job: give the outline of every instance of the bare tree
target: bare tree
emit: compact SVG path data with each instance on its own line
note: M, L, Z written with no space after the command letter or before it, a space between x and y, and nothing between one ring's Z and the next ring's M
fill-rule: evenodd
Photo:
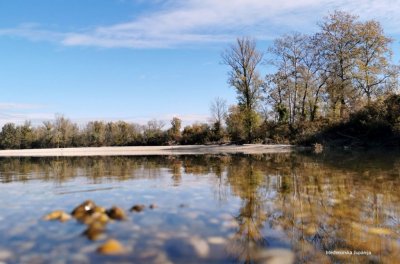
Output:
M224 122L227 116L227 104L225 99L218 97L217 97L210 103L211 120L213 127L213 136L214 136L213 140L216 141L221 141L224 137Z
M214 123L218 123L221 125L222 125L226 116L227 112L227 104L225 99L218 97L217 97L211 102L210 107L210 109L212 121Z
M244 119L247 137L247 141L251 141L253 132L255 128L255 110L260 99L260 94L263 83L257 68L261 61L263 56L262 53L257 50L255 40L244 37L242 38L238 38L235 44L230 46L230 48L223 52L222 57L223 63L230 67L228 83L236 89L238 99L240 108L245 114L245 119Z
M273 58L267 61L278 69L278 74L274 76L268 76L274 80L275 88L279 99L276 107L282 107L284 103L287 107L287 111L289 114L289 123L295 123L297 115L302 102L300 96L308 91L301 91L304 90L304 76L301 75L304 71L303 61L305 56L305 49L306 37L297 32L289 35L285 35L282 37L275 40L273 46L268 49L269 53L273 55Z

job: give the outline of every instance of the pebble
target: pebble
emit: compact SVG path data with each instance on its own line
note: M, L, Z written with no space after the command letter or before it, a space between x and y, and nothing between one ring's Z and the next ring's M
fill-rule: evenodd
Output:
M121 254L125 252L125 250L121 243L118 241L114 239L110 239L97 248L97 252L102 253L100 254L110 255Z
M95 213L84 218L83 221L85 224L89 225L96 222L104 224L108 223L110 219L106 213L95 212Z
M107 209L107 214L111 219L118 220L122 220L126 218L125 212L121 208L114 206L113 207L108 210Z
M98 222L96 222L92 224L88 226L88 227L83 233L83 235L87 236L89 240L98 240L104 237L105 228L103 223Z
M81 221L85 221L86 218L93 213L96 207L96 204L91 200L87 200L81 204L74 209L71 213L75 218Z
M135 205L129 210L131 211L140 212L144 210L145 206L146 205L141 204L139 205Z
M58 220L62 222L63 222L67 221L71 219L71 215L68 214L61 210L56 210L46 215L43 219L46 220Z
M95 206L93 210L94 212L95 214L96 212L99 213L105 214L106 212L106 208L100 206L96 206L96 208Z

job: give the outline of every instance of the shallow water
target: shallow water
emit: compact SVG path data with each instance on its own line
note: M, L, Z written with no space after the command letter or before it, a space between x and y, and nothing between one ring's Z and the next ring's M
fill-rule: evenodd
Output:
M274 263L349 263L400 263L400 153L350 153L297 153L254 155L224 155L128 157L48 158L0 158L0 262L11 263ZM44 215L59 208L68 212L88 198L107 208L116 205L127 211L127 220L108 223L104 238L93 242L81 234L86 227L75 220L64 222L41 220ZM95 251L107 238L114 238L120 241L127 250L124 254L116 256L103 256ZM154 210L147 208L141 213L128 212L134 204L154 204L158 205Z

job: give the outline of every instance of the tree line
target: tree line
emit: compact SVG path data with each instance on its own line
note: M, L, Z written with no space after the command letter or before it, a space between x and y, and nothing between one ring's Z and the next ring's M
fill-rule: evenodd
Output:
M191 144L222 143L300 143L312 140L324 140L321 131L330 131L330 137L345 133L336 129L345 127L352 134L343 136L358 138L359 132L354 127L375 133L377 137L391 135L400 136L400 99L398 82L400 67L392 62L392 50L390 46L394 40L387 36L379 22L374 20L360 21L357 16L345 12L335 11L324 18L318 25L319 29L316 33L309 35L296 32L284 35L276 39L271 46L264 51L258 49L256 41L248 37L239 38L221 54L222 62L229 67L228 83L237 92L237 104L229 106L223 98L217 98L210 104L211 120L207 123L196 123L182 128L182 122L178 117L172 118L169 129L164 129L166 123L152 119L145 125L141 125L122 121L112 122L92 121L81 127L64 116L57 116L53 122L47 121L37 127L32 127L30 122L20 125L9 123L4 125L0 133L0 149L63 147ZM269 70L266 76L261 76L260 69L263 65ZM381 135L378 131L387 131Z
M78 147L124 146L193 144L221 143L223 139L223 135L219 134L222 129L215 129L215 126L205 123L195 123L182 128L182 120L175 116L171 121L168 129L163 129L166 125L165 122L158 120L150 120L144 125L122 121L111 122L97 121L93 121L89 122L85 125L81 126L62 115L57 115L53 121L45 121L41 126L34 126L28 121L21 125L17 125L13 123L8 123L3 126L0 133L0 149L55 148Z
M386 100L398 105L398 100L389 98L397 95L399 91L398 80L400 67L392 62L392 51L390 46L394 40L385 35L381 24L374 20L360 21L357 16L345 12L335 11L327 16L318 24L319 30L312 35L302 34L297 32L281 36L264 52L258 49L254 40L246 37L240 38L222 54L222 62L230 67L228 83L236 90L238 104L230 108L226 118L228 131L231 137L238 141L250 142L259 141L298 141L301 137L309 136L326 127L349 121L352 116L365 108L378 107L379 103ZM268 67L269 72L265 77L261 76L259 68L264 65ZM397 111L395 121L390 124L396 126L400 119L400 113Z

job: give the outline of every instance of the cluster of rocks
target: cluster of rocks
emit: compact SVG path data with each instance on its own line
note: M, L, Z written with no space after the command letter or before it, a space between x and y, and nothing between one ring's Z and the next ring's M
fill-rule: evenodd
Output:
M86 229L83 233L89 240L97 240L104 237L106 226L110 221L121 221L127 218L124 210L119 207L115 206L108 209L97 205L91 200L87 200L75 208L70 214L60 210L54 211L44 216L43 220L57 220L61 222L65 222L74 218L78 221L86 225ZM97 248L97 252L104 254L120 254L126 252L126 250L119 241L113 239L109 239ZM141 212L147 207L142 204L136 204L129 211L136 212ZM154 209L158 206L151 204L148 208Z

